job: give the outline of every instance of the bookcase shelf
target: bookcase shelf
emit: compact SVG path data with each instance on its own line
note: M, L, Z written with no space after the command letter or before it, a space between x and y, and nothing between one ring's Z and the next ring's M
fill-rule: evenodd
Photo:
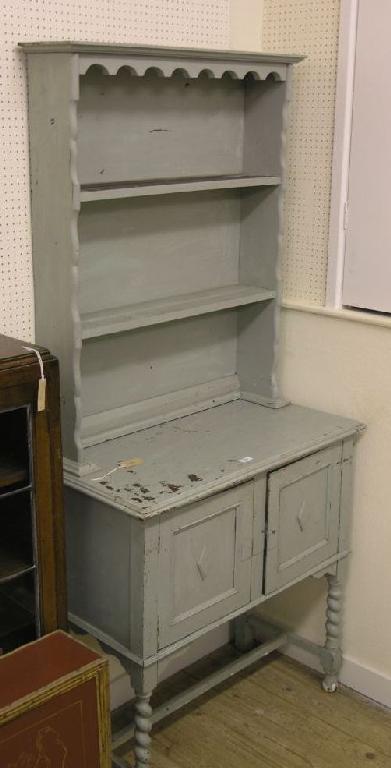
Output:
M7 550L0 548L0 585L12 579L33 571L37 568L35 565L23 559L16 555L14 555Z
M256 187L278 186L281 182L280 176L251 176L240 174L229 176L220 176L147 180L101 184L83 184L80 189L80 203L103 200L162 195L224 189L242 189Z
M0 509L1 507L1 502L2 502L11 497L16 497L25 493L32 490L32 484L30 483L26 484L22 483L20 485L16 485L8 486L0 492Z
M39 624L36 609L36 570L32 568L0 582L0 653L6 653L21 645L29 642L35 639L39 633Z
M28 471L26 467L16 461L13 461L8 458L3 458L0 454L0 495L15 485L24 484L28 479Z
M141 302L132 306L103 310L86 314L82 318L82 338L86 339L113 334L187 318L216 312L226 309L233 309L252 304L261 303L275 298L275 292L259 287L243 285L231 285L152 301Z
M59 624L66 625L65 581L63 572L62 521L62 469L59 423L58 364L46 349L36 348L42 362L46 383L45 410L37 410L37 393L41 371L34 348L28 350L22 342L0 335L0 655L36 638L39 634L55 630Z

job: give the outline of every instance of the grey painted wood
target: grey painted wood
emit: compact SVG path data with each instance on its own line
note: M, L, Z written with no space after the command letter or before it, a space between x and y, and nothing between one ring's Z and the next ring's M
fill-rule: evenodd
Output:
M156 664L146 670L141 669L136 665L131 665L131 677L132 683L136 696L134 710L134 732L135 744L134 748L135 762L135 768L143 768L149 764L151 739L150 735L152 727L152 708L150 704L150 700L152 692L157 683L157 666Z
M80 248L80 306L83 313L128 306L137 302L157 300L239 283L240 197L235 191L212 191L180 195L92 203L82 207L79 226Z
M87 447L140 430L146 429L152 425L160 424L164 421L173 420L197 411L207 410L218 405L230 402L240 397L239 382L237 374L223 376L218 379L177 390L141 401L83 417L82 445ZM78 465L66 463L66 468L69 473L77 477L84 477L97 468L88 464Z
M236 305L234 297L226 295L222 303L200 296L193 301L186 295L212 290L237 291L238 306L244 306L243 289L276 291L276 260L278 253L278 194L269 196L259 186L253 194L247 184L277 184L282 166L284 83L288 66L296 57L234 55L212 52L199 52L128 47L40 44L23 46L29 54L34 252L37 296L37 338L59 354L63 372L65 454L67 459L85 466L84 446L239 397L270 406L281 405L276 376L277 302L256 310L252 305L235 316L204 319L190 325L181 323L190 313L219 310ZM162 330L125 338L117 334L159 321ZM99 348L90 344L82 350L83 320L85 337L110 332ZM147 57L166 75L176 70L172 77L158 77L155 70L140 78ZM117 199L95 199L108 195L139 194L141 189L148 196ZM152 369L140 359L142 348L149 345ZM103 60L109 77L94 67L85 75L78 75ZM184 326L176 328L160 320L176 319ZM186 76L186 67L192 71L196 61L197 77ZM239 79L251 71L260 80ZM131 71L131 56L138 58L137 70ZM134 305L145 305L134 321ZM81 204L83 194L96 201ZM85 190L85 184L98 184L97 189ZM48 324L47 317L54 314L56 321ZM274 79L261 80L272 72Z
M280 62L288 64L301 62L304 57L298 54L260 53L255 52L197 48L143 45L115 43L101 43L85 41L69 41L37 41L19 42L18 44L26 53L38 53L42 52L51 53L60 53L64 52L71 53L132 54L138 54L143 56L158 57L169 53L174 58L186 58L190 53L199 59L210 58L214 60L246 61L271 63Z
M153 723L159 722L164 718L173 714L188 704L209 691L234 675L248 668L267 656L285 645L287 641L287 634L280 633L271 640L260 645L256 648L236 659L230 662L222 669L210 674L203 680L194 684L184 692L174 696L167 702L157 707L153 712L151 718ZM113 734L113 750L116 750L125 744L131 739L134 733L134 724L131 725Z
M200 78L191 80L180 75L165 79L153 73L144 77L135 77L122 70L114 79L92 69L80 82L79 121L79 179L81 184L92 184L171 177L208 176L222 174L241 174L243 169L243 134L244 94L241 82L236 80Z
M135 708L135 716L134 720L135 726L134 730L135 744L134 750L135 758L135 768L143 768L149 764L151 738L150 734L152 727L152 707L150 706L151 690L147 693L140 693L136 691Z
M275 297L275 292L260 287L258 288L248 285L229 285L218 288L214 288L164 299L159 299L146 302L139 302L128 307L121 307L115 310L111 309L86 314L82 316L82 337L85 339L118 333L148 326L161 324L194 316L209 314L227 309L266 302Z
M332 657L330 651L323 646L313 642L295 633L290 631L289 627L282 622L274 621L271 623L263 618L256 610L247 615L247 621L252 631L257 642L269 641L284 632L287 644L296 646L313 654L318 657L321 662L330 662Z
M112 638L129 651L132 658L151 657L157 651L158 595L159 520L143 523L131 519L117 511L112 515L112 509L92 499L86 499L76 491L68 490L66 499L69 512L67 516L68 560L68 582L69 604L75 617L84 617L84 621L92 625L105 636Z
M270 593L290 582L298 575L337 553L338 548L340 491L341 483L341 446L337 445L305 458L272 473L269 478L268 489L268 535L265 591Z
M130 648L133 653L142 658L150 657L157 652L158 642L158 594L157 585L159 581L159 542L160 532L159 519L140 524L133 519L130 537L130 560L129 587L130 599L129 614L131 618L130 623Z
M353 487L354 467L355 451L354 438L348 438L343 442L342 451L342 466L341 489L340 512L339 549L344 550L350 549L353 511Z
M342 664L341 641L341 623L342 601L343 592L342 589L342 583L338 576L330 575L327 577L328 583L327 608L326 633L325 649L329 652L329 656L323 660L323 667L325 672L325 676L322 684L325 691L333 693L336 689L338 681L338 675Z
M265 82L250 80L246 80L244 94L244 128L243 151L243 168L245 173L261 167L268 170L262 171L267 175L280 175L282 168L281 138L284 129L283 122L283 110L287 94L287 84L269 80Z
M241 616L259 607L265 602L275 596L281 593L288 587L284 586L269 595L264 595L235 610L186 636L166 647L159 650L151 656L146 658L140 657L130 651L113 637L103 632L96 626L82 619L71 611L69 615L70 622L84 631L96 637L103 645L113 649L115 653L139 667L147 669L151 666L164 660L182 650L222 625L229 624ZM288 585L290 587L310 577L315 577L323 571L323 575L333 574L336 566L337 571L346 563L349 552L342 552L337 554L328 560L302 573Z
M287 66L283 63L276 61L272 63L236 61L237 62L216 61L211 58L200 60L199 58L190 56L180 62L168 54L154 61L149 56L143 55L137 55L81 54L79 58L80 75L86 75L91 68L99 68L105 75L116 76L123 70L134 76L142 77L151 73L157 74L162 77L182 76L192 79L204 77L221 79L244 80L247 76L259 80L265 80L269 78L278 81L284 81L287 76Z
M356 421L297 406L291 405L276 411L239 400L160 425L88 448L85 452L86 460L96 466L94 470L79 480L73 476L66 477L68 483L111 504L115 504L132 516L143 518L176 508L287 464L355 434L361 425ZM138 456L143 462L127 470L120 469L107 478L95 480L117 466L120 461Z
M272 290L276 290L278 286L277 271L279 252L279 204L281 191L270 187L258 190L250 190L243 192L240 198L241 208L241 229L239 271L239 282L244 284L259 285Z
M255 600L263 594L263 581L264 559L265 545L266 523L267 481L267 474L256 475L254 482L254 510L252 540L252 557L251 580L251 601Z
M256 187L278 186L281 182L280 176L253 176L238 175L236 176L214 176L185 179L159 179L152 181L120 183L88 185L82 185L80 192L80 202L83 203L101 200L163 195L222 189L242 189Z
M75 136L74 109L76 94L74 62L71 55L62 53L53 58L42 53L28 59L28 79L30 160L33 263L35 300L35 325L36 337L39 343L51 349L61 360L62 417L62 437L65 454L71 459L81 462L81 451L74 439L74 430L78 415L77 391L78 387L78 371L75 367L75 347L77 343L77 308L75 304L75 270L77 270L78 246L72 202L72 180L70 172L70 158Z
M83 411L85 417L146 401L153 408L153 398L168 395L193 387L194 400L192 410L197 410L197 386L234 376L236 372L236 318L234 312L221 312L213 315L187 319L180 322L141 328L131 333L93 339L84 345L81 358ZM96 442L103 440L105 435L101 434ZM81 427L83 437L83 421Z
M82 185L118 184L122 181L150 179L202 176L245 174L265 176L278 176L281 170L280 145L285 87L273 81L246 83L231 79L215 80L205 77L190 80L182 75L164 78L152 73L143 78L131 76L130 72L122 71L114 78L108 77L95 68L81 79L79 110L79 178ZM131 119L132 131L127 130Z
M131 562L130 558L131 544L131 520L119 512L106 505L72 490L68 489L66 493L66 518L68 593L68 600L71 611L115 639L129 649L129 640L132 632L130 611L131 607L130 580Z
M239 268L240 282L261 285L272 290L277 291L277 268L279 243L278 239L279 225L279 202L280 190L264 190L247 192L241 196L241 235ZM262 306L250 306L238 316L238 369L242 399L257 401L259 397L271 403L278 397L278 389L274 373L276 365L276 347L274 341L277 335L276 318L279 308L276 301Z
M276 399L277 389L274 375L275 357L275 348L273 341L275 333L276 311L275 300L262 304L250 305L242 310L238 318L238 367L241 395L242 400L267 405L280 404Z
M290 65L301 57L64 42L24 45L28 57L34 263L38 341L51 347L60 358L63 381L68 526L69 592L72 619L127 660L136 692L136 766L148 765L152 714L149 698L159 678L159 663L214 628L243 616L252 608L310 575L327 574L329 581L327 639L322 658L327 666L326 689L334 687L339 664L340 588L349 542L354 440L363 426L354 421L286 404L279 392L277 369L279 301L278 264L282 227L287 109L291 91ZM248 664L244 657L211 680L213 685ZM173 702L171 712L194 696L190 694ZM266 647L248 658L260 658Z
M255 641L254 634L248 620L248 613L245 613L233 620L230 627L231 641L237 651L243 654L247 652L254 647Z
M219 494L204 502L189 506L178 514L172 513L161 522L160 537L159 572L169 577L159 581L159 648L164 647L236 609L250 602L253 513L253 483L246 483L238 488Z
M337 553L326 560L319 563L311 568L308 567L304 564L302 569L298 576L290 581L288 585L284 584L273 592L267 593L264 599L268 599L283 593L285 589L301 582L303 578L310 577L318 578L318 577L337 574L339 566L346 561L347 558L350 553L348 549Z

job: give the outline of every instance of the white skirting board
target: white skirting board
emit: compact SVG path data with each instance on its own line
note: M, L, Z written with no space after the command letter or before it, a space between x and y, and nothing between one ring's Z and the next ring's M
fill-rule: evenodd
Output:
M351 658L344 656L340 677L340 682L344 685L385 707L391 708L391 678L363 665ZM320 672L321 670L319 659L309 652L292 645L288 645L283 648L281 652L307 666Z
M386 707L391 708L391 678L381 674L374 670L363 666L351 659L345 657L341 672L341 683L379 704ZM123 670L123 674L117 677L111 678L111 710L118 707L130 698L132 694L128 675ZM294 646L286 646L282 653L320 672L321 667L318 659L312 654ZM181 667L179 663L177 668Z

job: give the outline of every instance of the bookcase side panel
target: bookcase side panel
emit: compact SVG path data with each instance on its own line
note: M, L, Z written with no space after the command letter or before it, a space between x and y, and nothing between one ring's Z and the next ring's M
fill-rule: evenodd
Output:
M73 188L71 176L71 145L76 133L76 93L74 74L74 57L67 54L35 54L28 57L29 97L29 123L32 225L33 265L35 300L35 328L37 342L49 347L60 360L62 405L63 445L65 457L75 461L80 461L80 451L75 440L77 409L75 402L75 383L77 356L75 349L75 334L74 321L77 314L75 287L77 279L77 214L73 209Z
M244 160L245 169L254 168L260 163L264 173L276 173L282 177L282 184L278 189L262 191L253 195L248 193L242 196L241 219L240 281L254 280L276 291L276 298L261 307L248 307L238 316L238 371L242 398L272 407L279 407L286 402L280 398L278 379L279 316L280 310L279 268L285 176L285 157L286 131L290 90L290 70L288 66L287 81L283 82L271 78L263 82L247 80L245 102Z
M277 267L279 251L279 240L278 236L280 199L281 193L280 188L269 187L258 191L249 190L243 191L241 198L241 217L239 271L240 280L241 284L257 285L273 291L278 290Z
M242 309L238 316L238 370L240 385L241 398L253 402L258 402L263 405L273 406L277 404L276 360L275 352L276 322L277 315L276 300L272 300L262 305L250 306Z
M241 210L240 271L240 282L259 285L274 291L278 289L277 265L279 242L278 233L280 188L262 190L252 193L247 192L242 195ZM254 399L269 405L277 396L275 366L276 368L276 342L278 304L275 299L260 307L249 307L242 310L238 317L238 371L242 397Z
M249 78L245 81L244 115L244 173L259 173L263 175L281 175L281 137L283 122L283 111L286 95L286 83L273 80L259 81Z

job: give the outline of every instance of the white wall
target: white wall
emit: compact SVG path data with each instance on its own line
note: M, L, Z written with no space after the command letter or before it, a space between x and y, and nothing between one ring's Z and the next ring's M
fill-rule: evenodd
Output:
M331 190L331 165L334 128L332 117L334 108L340 1L334 0L324 4L314 0L297 0L294 4L281 0L264 0L263 39L265 48L299 50L308 57L297 82L288 149L288 186L286 204L286 235L283 276L284 296L291 306L307 306L308 311L283 309L281 329L281 382L283 395L297 403L357 418L369 426L358 446L354 488L355 498L353 520L352 552L348 574L344 622L344 662L342 678L349 685L391 707L391 320L384 319L384 328L369 319L367 324L346 319L347 312L335 317L322 313L326 276L328 214ZM323 638L325 607L325 581L310 580L268 604L267 613L291 626L306 637L318 641ZM320 306L318 315L311 310L310 304Z
M283 298L320 304L324 303L327 273L329 216L337 65L340 0L264 0L263 35L263 49L267 51L297 53L305 56L305 60L293 68L293 89L287 135L287 172L286 209L281 267Z
M264 0L230 0L230 47L239 50L259 51L262 50L262 31L264 7Z
M347 660L345 680L351 685L391 706L391 422L391 328L349 321L290 309L282 312L281 367L283 394L298 403L357 418L368 425L367 431L359 440L355 475L352 547L346 592L344 632L344 656ZM299 632L314 640L322 638L324 610L324 583L313 580L294 588L271 604L271 613L297 628Z

